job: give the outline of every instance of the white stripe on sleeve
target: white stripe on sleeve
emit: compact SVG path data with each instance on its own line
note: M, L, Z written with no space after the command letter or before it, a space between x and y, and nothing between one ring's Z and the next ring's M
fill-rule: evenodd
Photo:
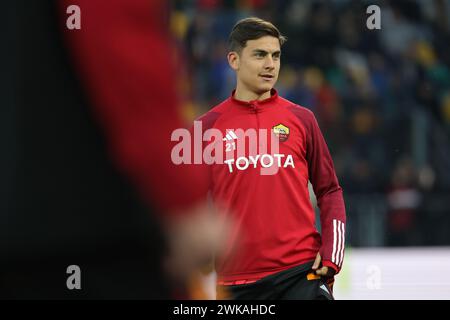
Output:
M342 242L341 247L340 260L338 265L340 268L343 262L344 255L345 241L345 224L343 223L341 223L342 233L341 231Z
M337 240L337 236L336 231L337 233L337 228L336 223L337 225L337 220L333 219L333 245L332 258L332 262L336 264L336 258L335 260L336 250Z
M337 249L336 260L335 264L338 265L340 260L340 256L342 243L341 228L341 224L342 224L338 219L337 221L337 232L338 242Z

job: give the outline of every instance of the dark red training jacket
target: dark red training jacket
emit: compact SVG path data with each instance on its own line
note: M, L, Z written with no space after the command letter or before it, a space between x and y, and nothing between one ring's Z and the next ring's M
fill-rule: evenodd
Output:
M203 132L211 128L219 129L223 136L220 141L213 139L213 144L223 144L224 162L211 164L211 191L215 200L230 209L237 225L229 242L229 255L217 262L218 283L231 284L237 281L254 280L288 268L314 260L319 251L323 259L323 265L331 267L339 271L343 261L346 217L342 191L337 179L330 154L317 122L312 112L279 96L273 89L270 98L260 101L242 102L232 96L198 119L202 124ZM245 151L238 154L238 143L245 136L239 130L257 129L258 140L265 134L258 129L267 129L268 136L260 141L266 141L267 152L261 148L251 151L249 138L247 136ZM321 235L316 228L314 210L310 201L308 181L312 183L321 213ZM269 139L273 133L280 143L278 153L270 148ZM270 166L275 170L275 174L262 173L263 166ZM207 143L209 150L214 146Z

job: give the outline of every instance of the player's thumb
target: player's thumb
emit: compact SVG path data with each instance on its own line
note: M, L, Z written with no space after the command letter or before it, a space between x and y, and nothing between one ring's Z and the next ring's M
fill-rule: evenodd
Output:
M321 259L320 253L318 253L313 264L312 269L314 270L318 269L320 265Z

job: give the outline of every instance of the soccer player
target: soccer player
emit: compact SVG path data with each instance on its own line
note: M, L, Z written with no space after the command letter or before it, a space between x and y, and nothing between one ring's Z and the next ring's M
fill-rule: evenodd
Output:
M211 165L211 193L216 202L225 205L232 213L236 226L229 240L229 256L216 262L218 292L230 292L233 299L332 299L332 284L343 263L346 218L342 190L338 182L330 154L314 115L311 111L279 96L274 88L280 70L281 48L286 39L272 23L253 17L241 20L232 29L229 39L230 51L227 56L229 64L236 74L237 84L230 97L199 118L203 130L214 128L223 133L223 152L233 155L224 161L218 161ZM239 145L251 140L251 135L236 134L240 130L244 132L255 129L260 147L264 130L278 139L278 152L272 154L259 150L251 155L251 142L243 149L244 155L239 156ZM321 235L315 225L315 213L310 201L307 181L312 183L321 213ZM269 167L275 168L275 174L263 173Z

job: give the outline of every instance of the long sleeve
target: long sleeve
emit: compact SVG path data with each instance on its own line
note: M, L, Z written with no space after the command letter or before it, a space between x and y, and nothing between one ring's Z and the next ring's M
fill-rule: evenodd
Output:
M199 166L176 166L171 160L171 150L175 143L171 143L171 134L174 130L183 126L177 109L175 75L172 64L173 54L167 27L165 1L129 0L78 0L74 1L61 1L59 9L62 13L62 28L81 80L86 89L93 106L93 110L103 129L111 152L118 166L134 183L142 195L154 205L164 210L174 210L194 203L205 197L207 190L207 182L204 170ZM78 5L81 10L81 30L69 30L65 28L66 19L69 15L64 12L69 5Z
M345 230L346 216L342 190L337 179L332 159L327 146L317 122L312 112L309 112L311 118L308 122L307 147L307 159L308 163L309 177L314 189L320 210L322 245L320 251L323 265L334 268L338 272L339 272L343 262L345 246Z

